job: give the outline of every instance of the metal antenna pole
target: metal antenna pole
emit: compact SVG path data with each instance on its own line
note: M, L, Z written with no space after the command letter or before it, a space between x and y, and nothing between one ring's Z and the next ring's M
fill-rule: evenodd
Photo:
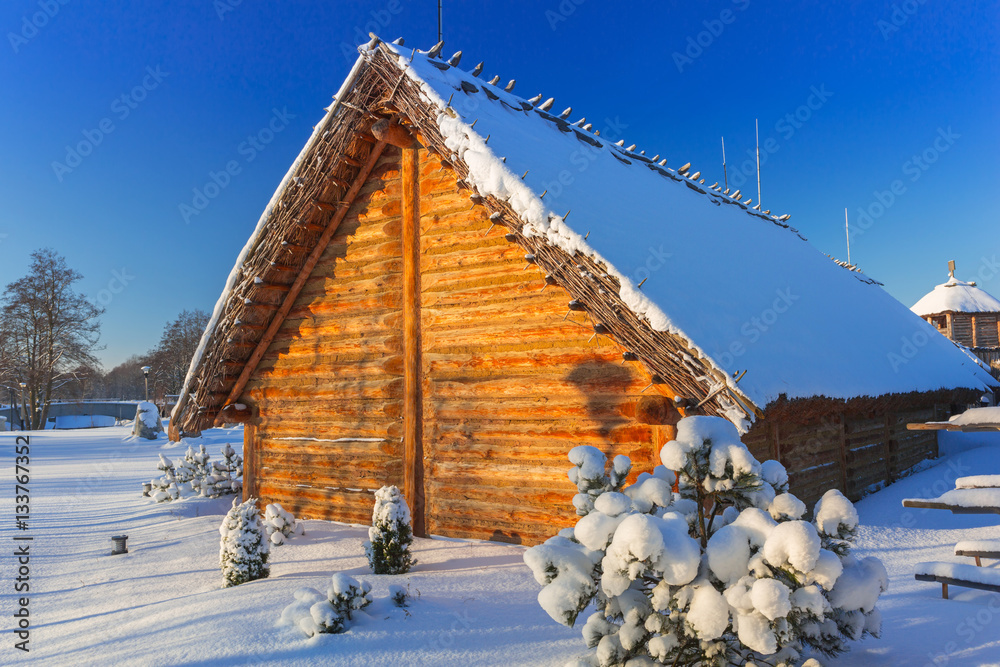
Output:
M849 225L848 220L848 212L846 207L845 209L845 231L847 242L847 246L848 264L852 264L851 260L850 245Z
M759 141L759 124L757 119L755 119L756 141L756 150L757 172L758 198L758 208L760 208L762 204L761 199L760 166Z
M438 42L442 41L442 0L438 0Z
M725 190L728 191L728 181L725 152L724 137L722 137L722 150L723 162L724 178Z

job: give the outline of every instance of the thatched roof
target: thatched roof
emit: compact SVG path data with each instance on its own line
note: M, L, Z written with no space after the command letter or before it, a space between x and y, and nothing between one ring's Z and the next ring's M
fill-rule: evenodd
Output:
M708 413L723 415L744 426L772 400L820 395L844 398L960 387L981 389L990 381L945 339L931 341L913 361L893 374L887 360L902 338L927 325L859 272L843 270L808 244L786 220L758 210L739 193L708 185L687 165L677 169L597 133L582 119L571 124L568 113L552 114L552 100L519 98L493 81L487 83L438 56L375 41L366 46L330 108L279 187L237 261L194 358L173 421L184 430L192 430L225 420L224 407L235 404L275 330L384 146L371 132L372 125L385 117L401 123L455 170L469 196L492 212L492 219L547 275L546 280L568 290L575 308L586 311L596 331L619 343L626 358L642 362L654 382L662 382Z
M950 275L948 281L937 286L912 306L911 310L918 315L923 316L939 315L946 313L1000 313L1000 301L977 286L975 282L965 282L957 279L954 275Z

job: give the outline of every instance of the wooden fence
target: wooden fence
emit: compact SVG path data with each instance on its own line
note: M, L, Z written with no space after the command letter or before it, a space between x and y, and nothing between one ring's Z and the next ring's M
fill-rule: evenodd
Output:
M934 421L946 418L947 412L942 405L876 416L843 414L832 416L816 424L802 425L762 420L743 439L758 460L774 459L780 461L789 472L791 491L810 507L829 489L838 488L849 498L856 501L866 494L897 480L922 461L938 456L936 431L907 431L906 423Z
M1000 348L994 347L990 348L984 347L971 348L971 350L976 356L991 367L991 371L994 377L1000 379Z

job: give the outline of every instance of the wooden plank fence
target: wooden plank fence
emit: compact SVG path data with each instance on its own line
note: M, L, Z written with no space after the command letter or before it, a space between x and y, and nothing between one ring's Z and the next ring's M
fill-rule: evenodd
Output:
M867 493L896 481L923 460L938 456L936 433L928 431L907 431L907 422L932 421L945 418L946 412L941 405L876 416L843 414L832 416L817 423L805 425L769 422L766 418L754 426L743 440L758 460L774 459L780 461L789 472L791 491L810 507L829 489L838 488L854 501Z

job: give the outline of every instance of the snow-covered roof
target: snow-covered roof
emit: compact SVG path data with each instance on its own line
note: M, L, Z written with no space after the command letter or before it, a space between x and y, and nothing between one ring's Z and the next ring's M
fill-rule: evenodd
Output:
M429 103L443 110L436 121L450 150L470 168L467 181L481 193L507 200L525 223L524 234L540 236L566 251L593 257L621 282L620 297L654 329L681 335L728 378L736 371L748 370L736 388L758 406L765 406L783 393L789 398L820 396L839 398L959 387L982 388L994 381L946 340L877 285L857 272L843 270L788 226L696 181L620 145L545 111L552 102L525 109L526 101L442 61L387 44L397 54L398 64L420 86ZM895 357L912 337L930 338L919 354L895 364Z
M936 287L912 306L911 310L918 315L925 316L951 312L978 313L1000 313L1000 301L977 286L975 282L964 282L950 275L948 281Z
M694 398L714 401L706 409L736 421L784 395L789 399L819 396L843 398L959 388L982 389L995 382L951 343L852 266L849 272L814 248L783 220L750 207L740 194L709 185L686 165L676 170L629 147L606 127L602 138L583 119L570 123L570 110L551 114L553 100L523 100L494 80L490 84L436 55L374 41L366 46L330 109L276 192L233 271L192 364L174 416L192 415L187 399L196 392L200 410L217 413L225 394L239 393L228 373L234 355L252 355L226 348L256 290L250 266L267 268L268 237L290 228L306 200L300 188L322 182L308 166L314 160L328 165L330 145L378 115L359 108L364 103L383 115L395 108L429 149L442 154L473 193L550 274L586 307L593 320L597 305L604 306L600 326L657 375L668 368L667 385L681 379ZM384 92L356 92L373 78L382 78ZM255 333L240 334L251 349ZM917 339L921 353L906 354Z

